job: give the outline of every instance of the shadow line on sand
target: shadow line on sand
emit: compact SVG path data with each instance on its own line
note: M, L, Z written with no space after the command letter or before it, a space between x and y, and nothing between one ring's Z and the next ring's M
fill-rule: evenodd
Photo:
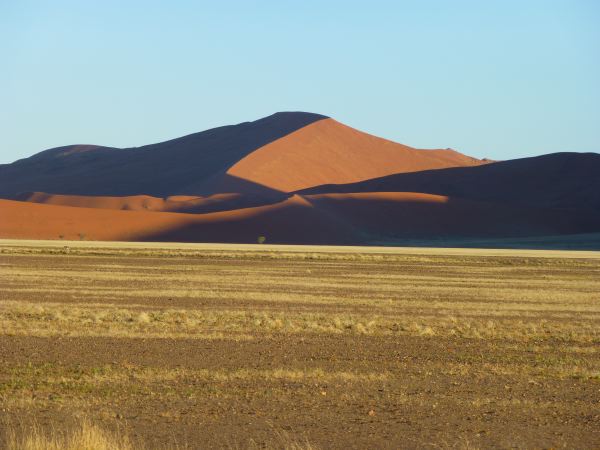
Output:
M488 240L592 233L600 230L600 214L575 210L566 215L563 210L544 208L516 207L490 203L408 193L406 197L399 199L381 197L376 198L363 194L353 197L309 196L305 198L298 196L263 207L234 211L229 214L206 215L159 232L145 234L139 238L144 241L256 243L259 237L264 236L269 243L292 244L349 245L393 244L399 241L424 240L435 242L470 239Z

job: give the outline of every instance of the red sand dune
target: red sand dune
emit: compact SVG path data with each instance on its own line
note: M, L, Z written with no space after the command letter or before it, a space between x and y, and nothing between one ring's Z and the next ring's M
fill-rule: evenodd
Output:
M463 155L452 150L419 150L363 133L320 115L297 112L277 114L252 122L214 129L172 140L137 148L123 149L92 146L70 146L47 150L12 164L0 165L0 197L12 198L23 192L48 192L56 194L110 196L131 196L146 195L165 198L174 195L203 196L222 193L258 194L276 198L278 191L287 192L332 183L349 183L396 173L433 169L479 165L486 162Z
M449 149L441 150L419 150L361 132L329 118L314 122L286 136L272 142L254 151L227 170L227 174L280 191L289 192L329 183L350 183L397 173L415 172L423 170L481 165L487 163ZM229 192L227 183L216 183L215 191Z
M203 213L239 209L245 207L256 206L267 203L264 199L241 195L236 193L218 194L204 197L196 196L171 196L165 199L145 195L120 197L67 195L51 194L40 192L20 194L16 200L43 204L76 207L138 211L172 212Z
M229 242L241 242L256 243L259 236L266 236L269 242L318 243L334 243L343 244L357 242L357 238L351 228L336 218L321 214L299 196L295 196L275 205L204 214L190 214L163 212L127 211L48 205L6 200L0 200L0 209L2 216L0 223L0 236L4 238L43 239L71 239L131 241Z
M143 210L164 211L165 202L162 198L158 198L145 195L120 197L95 196L62 195L39 192L20 194L15 200L53 205L79 207L124 210Z
M297 195L278 203L264 206L204 214L189 214L165 212L127 211L39 204L6 200L0 200L0 236L5 238L115 240L203 242L256 242L259 236L265 236L270 243L325 244L360 244L388 241L399 238L532 236L577 233L583 219L576 214L566 215L559 210L512 207L425 194L392 192L381 193L320 194L302 197Z
M134 148L112 148L88 145L75 145L49 149L10 164L0 164L0 198L10 198L22 192L48 192L60 194L115 196L149 195L163 198L173 195L203 195L215 193L206 191L203 187L208 181L223 174L233 165L255 150L313 122L325 119L322 115L299 112L282 112L251 122L245 122L235 125L220 127L162 142Z
M211 130L140 148L121 149L91 146L73 146L51 149L9 165L0 165L0 196L24 201L0 200L0 237L21 238L123 240L214 242L256 242L259 235L274 243L359 244L413 238L536 236L600 231L600 155L565 153L493 163L466 156L452 150L419 150L363 133L320 115L294 112L278 113L259 120Z

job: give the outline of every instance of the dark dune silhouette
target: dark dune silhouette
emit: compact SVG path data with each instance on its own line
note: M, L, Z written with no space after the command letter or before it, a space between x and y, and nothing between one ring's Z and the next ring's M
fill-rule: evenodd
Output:
M392 241L396 239L419 239L469 237L489 238L558 235L600 231L600 213L586 210L569 210L502 204L436 195L410 192L362 192L360 193L324 194L305 195L306 199L317 208L337 217L361 232L372 241Z
M61 194L116 196L147 195L162 197L173 195L203 195L208 193L203 184L218 175L226 173L227 169L256 149L265 145L309 124L327 118L321 115L308 113L282 112L256 121L221 127L156 144L136 148L122 149L84 145L67 146L48 150L10 164L0 165L0 196L8 198L22 192L40 191Z
M303 194L365 192L417 192L442 195L458 198L524 206L555 208L589 209L600 211L600 154L590 153L556 153L536 157L517 159L473 167L466 167L397 174L350 184L325 185L298 191Z

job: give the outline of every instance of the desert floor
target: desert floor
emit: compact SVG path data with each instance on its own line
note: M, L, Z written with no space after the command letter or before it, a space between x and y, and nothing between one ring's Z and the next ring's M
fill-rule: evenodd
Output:
M10 432L27 434L34 423L42 433L66 433L84 419L107 432L130 437L132 443L149 448L546 448L600 448L600 253L429 249L382 249L215 245L178 245L0 241L0 447L6 445Z

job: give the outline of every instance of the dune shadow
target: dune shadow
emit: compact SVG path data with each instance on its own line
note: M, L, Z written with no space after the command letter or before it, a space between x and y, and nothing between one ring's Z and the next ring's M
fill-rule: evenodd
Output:
M218 173L224 173L234 164L257 149L326 117L316 114L297 112L282 112L251 122L216 128L160 143L134 148L94 150L93 146L86 151L75 151L79 146L71 146L44 152L11 164L0 165L0 197L9 198L21 192L33 191L67 195L119 196L147 195L158 197L165 197L173 195L201 195L206 180Z
M482 238L503 238L576 234L597 232L600 228L600 214L588 210L527 207L451 198L446 198L442 201L429 199L417 200L393 200L366 198L362 199L350 198L332 198L325 196L309 196L310 200L317 208L334 214L368 236L378 240L413 239Z
M246 196L264 199L270 201L280 201L292 195L270 187L265 186L259 183L235 176L223 171L191 187L189 190L194 191L196 195L208 196L218 194L230 194L234 193Z
M600 155L592 153L556 153L530 158L524 158L471 167L461 167L396 174L362 181L356 183L323 185L296 192L303 195L310 194L365 192L418 192L466 199L524 206L600 210Z
M261 235L270 243L288 244L345 245L396 245L400 242L408 243L417 240L425 240L434 246L445 246L444 243L453 242L459 246L462 239L479 239L493 247L492 239L569 235L594 231L600 228L600 216L574 211L570 215L556 209L503 206L497 204L457 199L403 199L399 200L364 198L334 198L319 196L308 196L305 204L286 201L242 213L208 216L176 225L169 229L145 234L139 240L150 241L248 243L256 243Z
M172 212L200 214L238 210L248 208L252 208L276 204L286 200L292 195L225 173L219 179L216 184L205 188L199 188L198 191L204 196L201 201L196 202L190 201L182 203L181 206L174 209L168 209Z
M364 242L359 231L339 218L324 214L309 204L285 200L281 202L265 206L225 212L220 214L205 215L190 219L170 228L144 234L139 236L139 240L146 241L226 243L257 243L262 236L267 243L286 244L347 245L356 245Z

